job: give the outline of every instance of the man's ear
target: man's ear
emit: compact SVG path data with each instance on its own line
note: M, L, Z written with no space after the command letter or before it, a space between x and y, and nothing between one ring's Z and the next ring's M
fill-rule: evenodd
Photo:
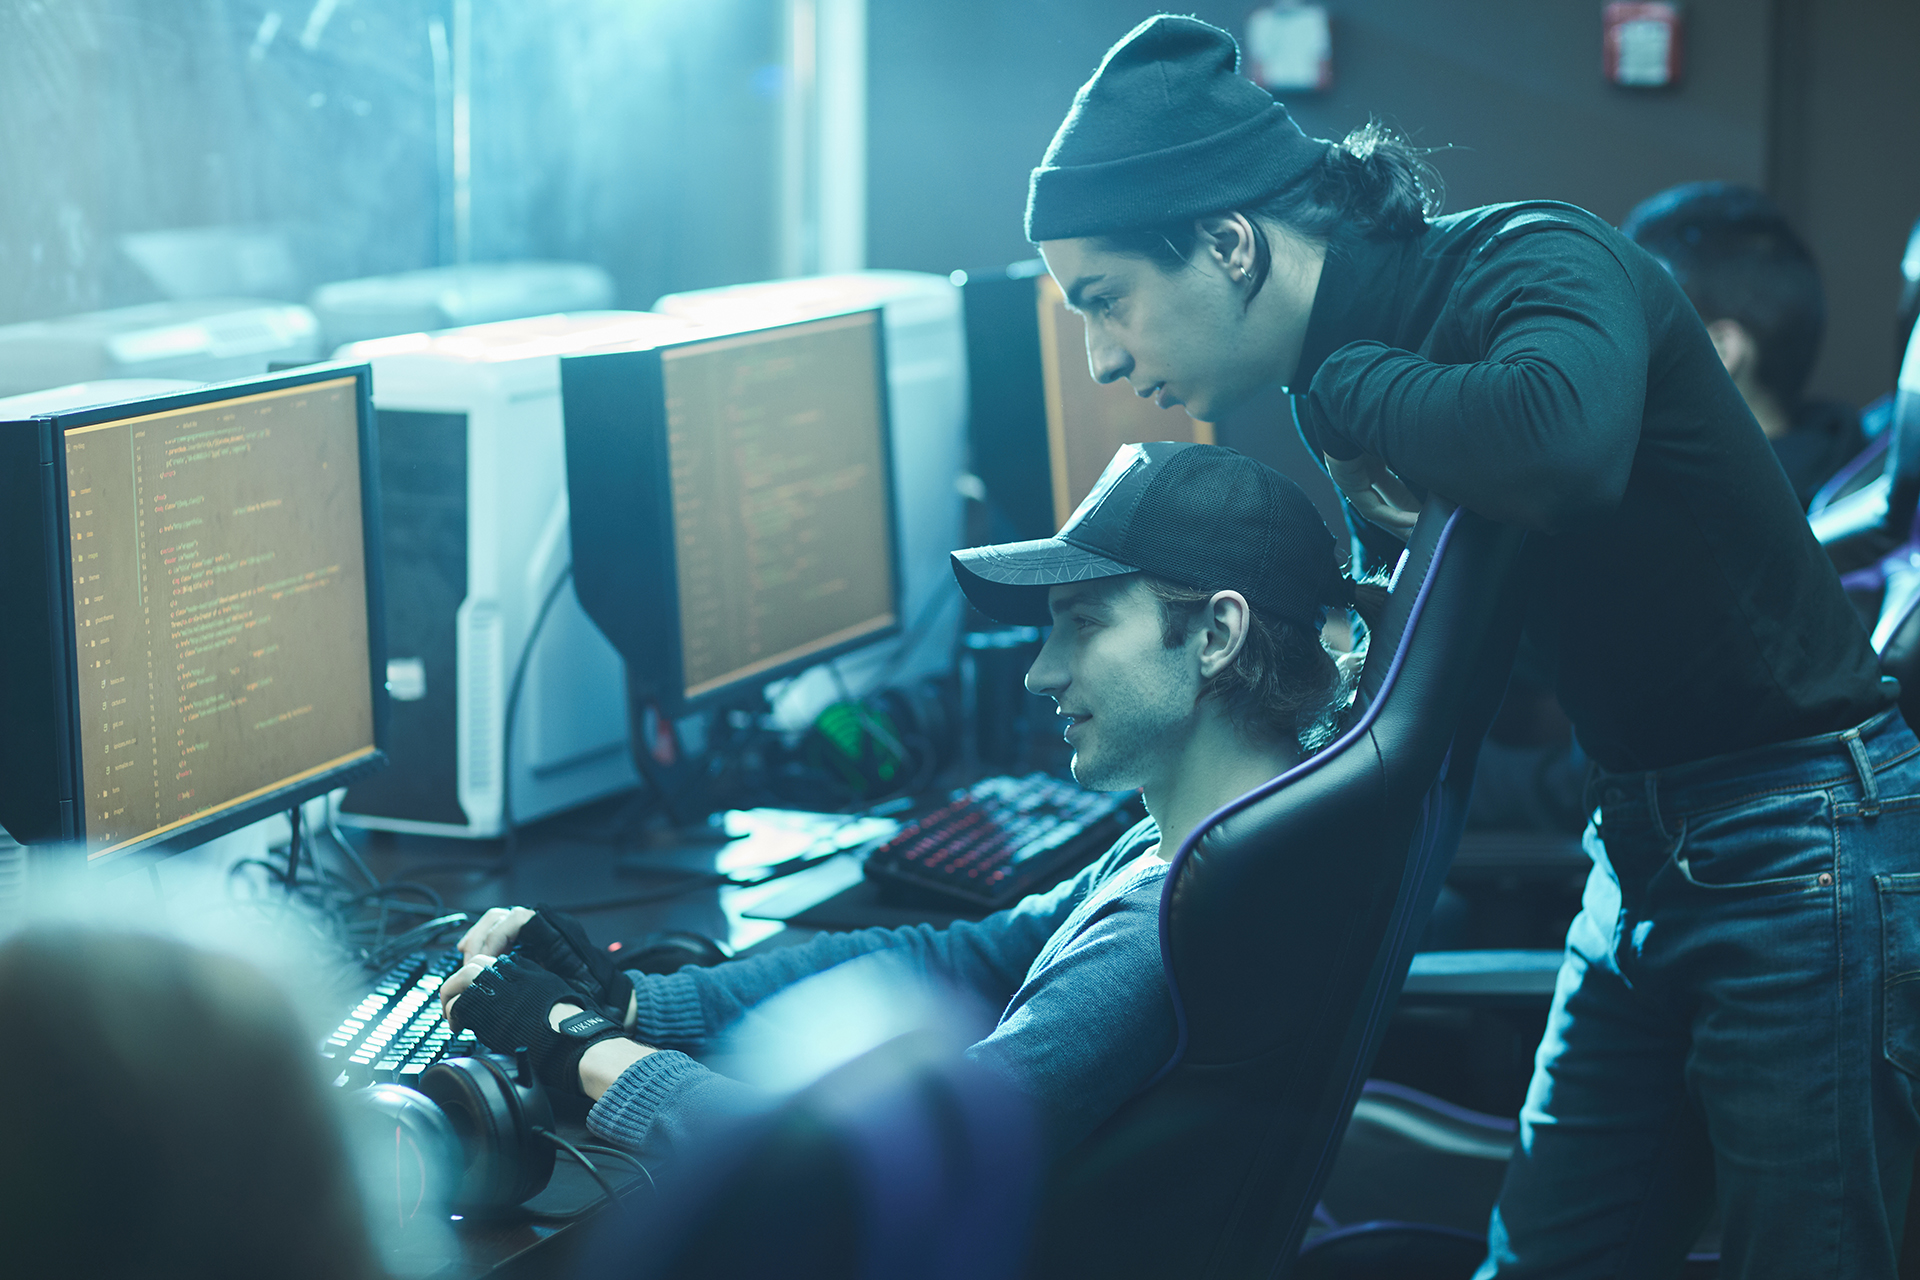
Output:
M1208 256L1230 279L1239 282L1247 279L1255 266L1256 244L1251 223L1243 213L1234 212L1197 219L1195 225Z
M1758 374L1758 343L1750 332L1736 320L1721 317L1706 324L1708 334L1727 371L1737 384Z
M1251 609L1244 597L1236 591L1227 590L1215 593L1202 620L1205 629L1199 654L1200 674L1203 680L1211 679L1231 665L1245 644L1252 618Z

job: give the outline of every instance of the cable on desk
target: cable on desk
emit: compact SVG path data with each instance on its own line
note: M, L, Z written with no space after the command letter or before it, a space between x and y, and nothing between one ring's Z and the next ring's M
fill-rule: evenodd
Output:
M572 577L573 568L570 562L559 574L540 605L519 656L508 689L504 718L501 755L502 825L503 844L502 861L510 857L515 850L517 830L511 804L512 767L511 756L519 702L525 678L536 643L553 607Z
M474 918L466 912L452 912L424 923L379 945L368 953L363 962L368 968L376 970L383 969L408 952L422 948L453 928L471 924Z
M370 890L321 862L318 842L292 838L283 853L284 863L273 856L237 859L227 870L227 887L235 906L248 905L263 909L272 901L276 926L296 919L321 939L374 967L445 932L454 922L466 922L463 914L448 915L441 895L429 886L410 881L379 883L331 821L326 824L330 839L360 878L373 882ZM424 926L410 927L402 934L410 943L396 953L389 938L389 917L415 921L421 916L439 916ZM265 895L257 882L248 893L241 893L248 871L257 869L266 875ZM289 817L291 833L301 833L297 811ZM309 856L298 856L302 846Z
M596 1144L583 1143L579 1145L580 1150L598 1155L617 1158L625 1162L647 1178L650 1189L657 1191L657 1184L650 1172L638 1158L631 1153L614 1147Z
M554 1144L573 1156L602 1189L606 1203L615 1205L619 1203L612 1184L579 1148L553 1131L544 1128L534 1127L532 1132ZM577 1210L561 1213L534 1210L528 1211L539 1217L553 1220L570 1221L598 1208L601 1202L596 1201Z

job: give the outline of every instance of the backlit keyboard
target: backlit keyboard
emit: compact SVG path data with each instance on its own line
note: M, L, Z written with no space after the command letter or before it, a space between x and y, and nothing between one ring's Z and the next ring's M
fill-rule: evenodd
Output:
M321 1056L338 1072L331 1082L338 1087L354 1088L377 1082L415 1083L428 1066L443 1057L462 1056L479 1048L470 1030L455 1034L442 1015L438 994L441 984L460 967L461 958L457 950L416 951L385 971L320 1047Z
M868 856L866 874L885 883L923 890L976 907L996 909L1046 887L1091 861L1139 818L1138 796L1133 793L1096 793L1040 772L1022 777L992 777L952 794L947 804L910 823Z

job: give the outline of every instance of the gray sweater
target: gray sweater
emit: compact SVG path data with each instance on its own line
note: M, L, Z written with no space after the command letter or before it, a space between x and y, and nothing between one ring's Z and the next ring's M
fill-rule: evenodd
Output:
M1157 924L1159 899L1167 867L1158 857L1141 858L1159 839L1149 819L1124 834L1100 860L1049 892L1034 895L981 921L823 934L806 943L709 969L691 968L638 983L636 1039L661 1049L630 1066L592 1108L587 1127L601 1137L658 1159L670 1159L698 1142L701 1129L716 1121L760 1110L776 1100L764 1091L714 1072L687 1055L704 1051L751 1007L802 979L862 955L885 951L918 973L975 995L1002 1011L992 1032L966 1050L969 1058L999 1073L1032 1101L1048 1142L1064 1149L1088 1135L1152 1077L1174 1051L1176 1025L1161 965Z

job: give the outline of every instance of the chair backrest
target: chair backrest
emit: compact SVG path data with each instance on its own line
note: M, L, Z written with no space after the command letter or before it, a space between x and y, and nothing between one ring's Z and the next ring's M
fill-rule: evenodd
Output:
M1874 573L1879 560L1914 540L1920 513L1920 328L1910 338L1895 392L1890 422L1884 433L1886 458L1882 477L1843 497L1839 497L1810 516L1812 530L1842 575Z
M1179 1047L1153 1082L1055 1167L1038 1234L1033 1275L1269 1276L1287 1273L1459 837L1479 744L1502 695L1521 623L1516 571L1522 535L1431 499L1425 507L1371 645L1362 685L1365 712L1323 751L1212 815L1175 854L1160 905L1163 964L1180 1026Z
M1909 547L1905 564L1897 564L1885 573L1881 612L1871 636L1882 674L1898 679L1901 687L1900 704L1903 716L1910 725L1920 722L1920 547Z

